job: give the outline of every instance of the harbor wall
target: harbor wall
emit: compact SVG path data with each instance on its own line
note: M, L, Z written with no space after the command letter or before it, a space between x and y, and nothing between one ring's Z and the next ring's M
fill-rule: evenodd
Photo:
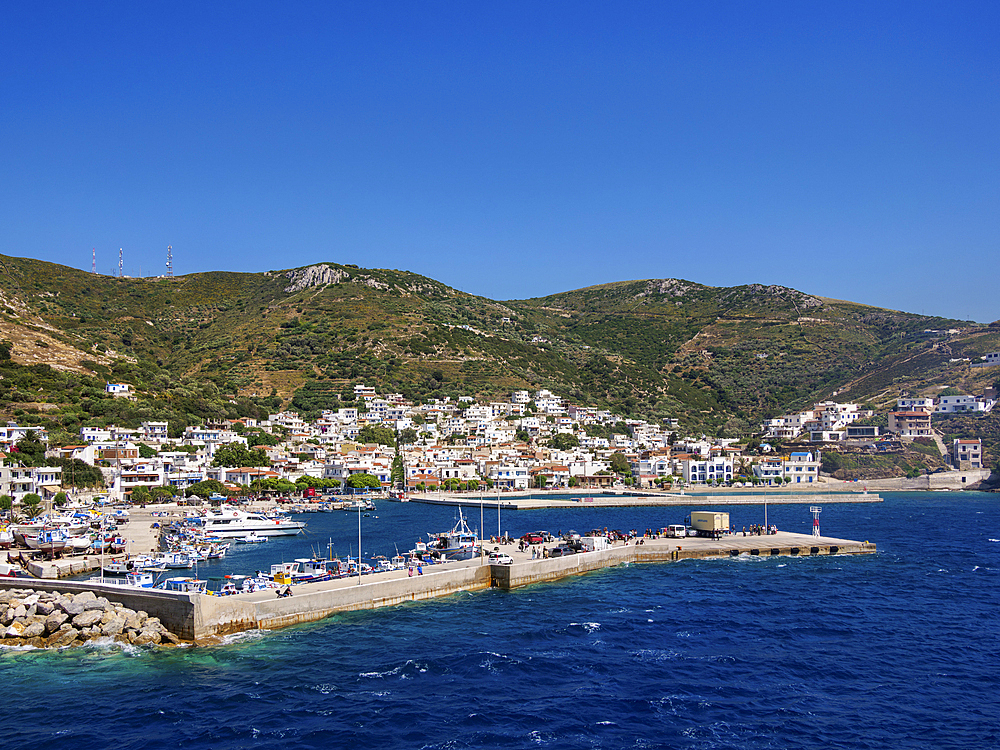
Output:
M731 537L710 546L700 545L686 549L683 542L675 548L662 545L632 545L550 559L537 560L509 565L490 565L491 587L511 589L526 585L545 582L623 564L674 562L687 559L718 559L746 554L753 556L800 556L875 553L876 544L844 540L816 539L803 535L802 540L792 544L773 541L769 536Z
M340 579L335 587L320 583L295 586L291 597L279 598L271 590L258 595L223 597L199 597L196 634L199 639L255 628L273 628L319 620L338 612L369 609L444 596L462 591L472 591L490 588L490 566L473 565L454 569L447 569L409 577L378 581L369 581L353 586L349 579Z
M506 590L629 563L659 563L693 559L718 559L742 555L763 556L798 556L875 553L877 547L872 543L796 534L782 533L778 535L752 536L729 535L719 540L695 539L657 540L641 544L633 543L598 551L492 566L473 561L455 566L432 566L427 574L363 580L360 585L350 578L295 586L291 597L278 598L274 589L225 597L103 585L85 581L62 582L23 578L0 579L0 588L29 588L67 593L89 590L110 600L159 618L167 629L186 640L203 642L232 633L254 629L270 629L319 620L339 612L376 608L494 587Z

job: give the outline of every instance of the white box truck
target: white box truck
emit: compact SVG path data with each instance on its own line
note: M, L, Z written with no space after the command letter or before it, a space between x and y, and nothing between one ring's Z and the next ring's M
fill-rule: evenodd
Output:
M604 536L580 536L580 542L585 552L605 550L609 548L608 538Z
M690 513L691 527L698 532L699 536L718 536L719 534L728 532L730 528L729 513L719 512L698 511Z

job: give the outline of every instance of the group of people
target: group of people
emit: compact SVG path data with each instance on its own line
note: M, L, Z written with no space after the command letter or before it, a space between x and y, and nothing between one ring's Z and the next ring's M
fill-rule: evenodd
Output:
M770 535L778 533L776 525L770 525L766 526L759 524L752 524L748 529L745 525L742 530L744 537L748 535Z

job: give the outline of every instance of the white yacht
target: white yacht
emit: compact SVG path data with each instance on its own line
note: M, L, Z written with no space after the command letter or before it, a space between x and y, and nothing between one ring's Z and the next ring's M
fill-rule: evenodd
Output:
M207 534L225 538L245 538L252 530L259 536L273 536L296 535L302 532L306 523L281 517L271 518L259 513L247 512L236 509L222 509L213 511L192 521L202 527Z

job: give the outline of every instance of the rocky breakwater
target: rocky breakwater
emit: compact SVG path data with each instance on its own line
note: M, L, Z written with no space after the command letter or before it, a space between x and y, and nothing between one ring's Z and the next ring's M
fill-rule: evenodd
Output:
M0 590L0 646L32 646L40 648L58 648L80 645L92 639L109 638L118 642L136 645L165 644L179 644L181 640L165 628L157 618L149 617L146 612L132 610L91 592L65 593L24 589Z

